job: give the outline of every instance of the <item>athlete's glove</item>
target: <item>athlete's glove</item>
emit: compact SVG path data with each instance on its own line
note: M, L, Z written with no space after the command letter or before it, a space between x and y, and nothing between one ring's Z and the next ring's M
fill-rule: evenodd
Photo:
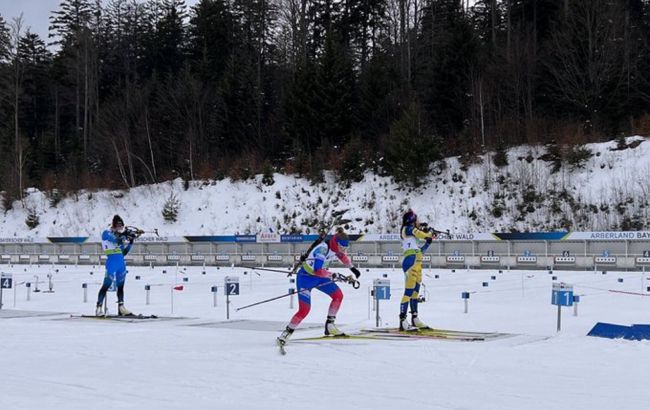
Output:
M118 246L121 246L124 242L126 238L120 233L119 233L115 235L116 242Z
M350 269L351 271L354 275L357 280L359 278L361 273L360 272L356 267L351 267Z
M433 239L433 237L427 237L426 240L427 245L430 245L432 243Z

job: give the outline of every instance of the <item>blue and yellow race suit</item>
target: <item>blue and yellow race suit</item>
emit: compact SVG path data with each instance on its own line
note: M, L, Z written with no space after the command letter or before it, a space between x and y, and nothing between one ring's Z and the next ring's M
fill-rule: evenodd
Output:
M407 225L402 227L400 234L402 240L403 254L404 258L402 264L402 268L405 275L405 289L400 306L400 315L405 316L410 303L411 313L417 315L419 292L422 281L422 253L427 250L433 238L432 234L419 230L415 225ZM424 241L423 245L419 246L418 243Z

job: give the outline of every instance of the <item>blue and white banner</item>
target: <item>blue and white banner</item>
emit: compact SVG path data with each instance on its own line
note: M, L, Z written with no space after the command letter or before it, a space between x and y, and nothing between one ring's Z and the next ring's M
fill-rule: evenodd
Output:
M567 239L572 240L650 240L650 231L635 231L631 232L571 232Z
M234 241L236 242L240 242L253 243L257 241L257 236L255 235L235 235L234 237Z
M304 239L305 235L299 234L282 234L284 235L280 235L280 241L284 243L286 242L293 243L302 242L306 239Z

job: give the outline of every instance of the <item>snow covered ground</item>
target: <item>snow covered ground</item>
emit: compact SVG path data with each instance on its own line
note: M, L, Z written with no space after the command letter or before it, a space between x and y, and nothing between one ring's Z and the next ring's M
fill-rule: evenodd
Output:
M53 275L54 293L32 292L27 302L25 285L4 292L4 306L0 313L0 409L378 409L401 408L442 409L544 409L560 407L582 409L647 409L646 388L650 365L650 341L637 342L596 338L584 336L598 320L623 324L650 323L650 297L609 292L614 289L640 293L650 284L650 274L619 272L516 271L424 270L428 299L420 306L421 318L433 326L461 330L482 330L512 333L516 336L485 342L456 342L436 340L343 340L289 343L286 356L279 356L274 340L293 313L287 298L236 312L234 308L286 293L290 285L284 274L240 268L208 268L203 275L203 267L131 267L126 286L126 304L135 313L152 314L177 319L128 323L106 320L71 318L70 314L92 314L97 290L103 274L103 267L2 266L0 271L13 273L14 283L33 281L38 274L40 290L48 290L46 275ZM387 274L392 286L392 298L380 305L383 326L396 326L403 279L399 269L362 269L360 290L343 285L345 299L337 320L345 331L374 327L374 312L369 310L368 289L373 280ZM573 285L582 298L576 318L571 307L563 310L561 333L556 333L556 307L550 304L552 276ZM321 335L329 298L315 291L312 311L294 338ZM223 282L226 275L239 277L241 294L231 298L231 317L227 323ZM472 291L468 314L463 313L462 291ZM219 285L218 306L213 308L212 285ZM144 284L151 284L150 305L146 304ZM82 283L88 283L88 303L83 303ZM183 291L171 291L173 284L184 284ZM114 312L115 294L108 294Z

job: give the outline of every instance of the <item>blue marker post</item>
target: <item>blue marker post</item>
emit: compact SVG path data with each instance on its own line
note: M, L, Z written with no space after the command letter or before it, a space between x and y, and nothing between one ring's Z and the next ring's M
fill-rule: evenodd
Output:
M573 290L573 286L568 284L562 283L553 283L552 290L552 304L558 306L557 323L557 332L561 332L561 306L572 306L574 299Z
M218 285L217 287L216 285L211 287L211 291L213 294L213 307L217 307L217 301Z
M390 280L386 279L375 279L373 282L373 293L375 301L376 310L376 327L380 327L379 302L381 300L390 300Z
M578 295L574 295L573 297L574 315L574 316L578 316L578 305L580 301L580 296Z
M144 286L145 291L146 295L146 305L149 305L150 303L150 292L151 286L148 284Z
M468 303L470 296L470 292L462 292L461 297L464 301L464 313L467 314L468 312Z
M82 283L83 293L83 303L87 303L87 283ZM27 287L29 288L29 286ZM29 289L27 290L29 291Z

